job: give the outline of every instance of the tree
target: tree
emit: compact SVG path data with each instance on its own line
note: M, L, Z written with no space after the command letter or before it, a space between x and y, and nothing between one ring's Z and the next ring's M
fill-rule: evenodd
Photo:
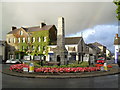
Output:
M116 12L118 15L116 16L120 22L120 0L115 0L113 1L114 3L117 7Z

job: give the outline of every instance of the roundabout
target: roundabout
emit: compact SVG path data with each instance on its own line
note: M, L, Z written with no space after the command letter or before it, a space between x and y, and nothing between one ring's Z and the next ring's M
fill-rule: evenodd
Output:
M58 79L59 77L59 79L72 78L80 78L95 77L109 75L114 75L120 73L120 69L116 68L114 68L116 65L112 64L113 68L109 68L108 67L108 71L103 71L99 70L93 71L88 71L90 72L84 71L85 72L82 71L74 73L76 72L70 72L70 69L69 71L70 68L64 68L64 70L65 70L70 73L66 73L65 71L63 72L59 72L55 73L57 72L54 72L50 73L52 72L47 72L44 70L45 72L44 73L36 72L30 72L32 73L28 72L18 72L9 70L10 65L6 65L8 66L5 68L3 67L2 73L9 75L20 77L35 78L51 78L56 79L54 78ZM51 68L43 68L46 69L47 69L47 71ZM78 68L71 68L72 69L74 70ZM41 68L38 68L34 70L40 69ZM82 68L83 70L86 68ZM80 70L80 68L77 69ZM98 67L97 69L99 69Z

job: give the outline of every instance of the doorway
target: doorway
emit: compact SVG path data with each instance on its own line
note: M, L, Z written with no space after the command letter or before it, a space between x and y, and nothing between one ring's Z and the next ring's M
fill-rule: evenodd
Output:
M60 62L60 55L57 55L57 62Z

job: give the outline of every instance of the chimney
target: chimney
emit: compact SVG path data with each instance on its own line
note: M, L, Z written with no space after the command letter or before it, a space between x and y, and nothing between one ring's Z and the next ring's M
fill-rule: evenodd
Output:
M44 22L41 22L40 24L40 28L41 28L46 25Z
M12 31L18 28L14 26L12 26L11 31Z
M117 33L115 38L118 39L118 35Z

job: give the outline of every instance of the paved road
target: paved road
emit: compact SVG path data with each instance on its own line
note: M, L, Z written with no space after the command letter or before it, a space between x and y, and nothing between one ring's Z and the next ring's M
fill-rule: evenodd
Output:
M1 81L2 79L2 87L5 88L118 88L119 86L119 77L120 75L114 75L104 76L98 77L84 78L64 79L46 79L34 78L30 78L11 76L3 74L0 73L1 76L2 74L2 78L0 78Z
M101 77L84 78L64 79L47 79L31 78L19 77L11 76L3 74L2 75L2 87L5 88L17 88L15 87L20 88L118 88L118 79L119 75L101 76Z

